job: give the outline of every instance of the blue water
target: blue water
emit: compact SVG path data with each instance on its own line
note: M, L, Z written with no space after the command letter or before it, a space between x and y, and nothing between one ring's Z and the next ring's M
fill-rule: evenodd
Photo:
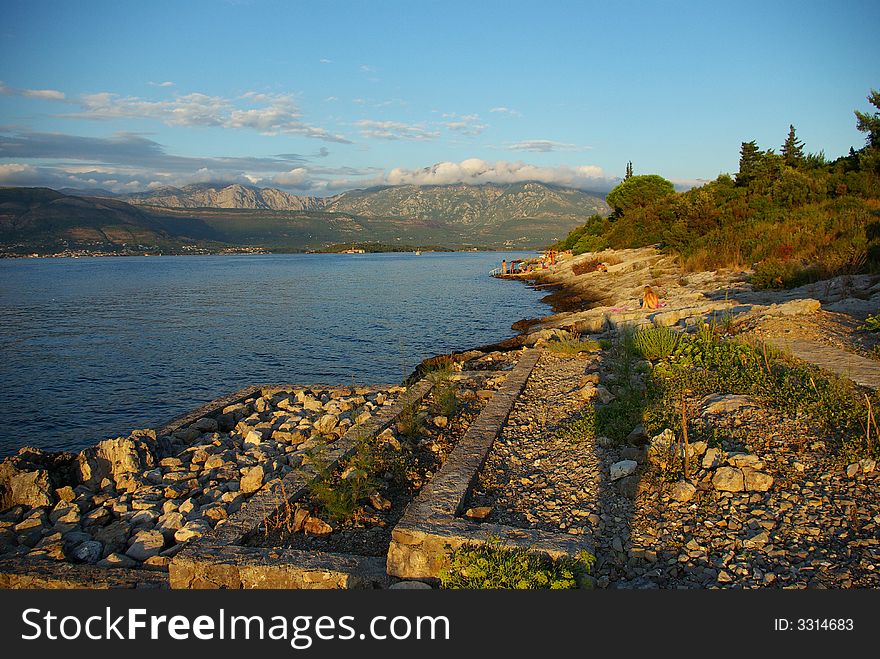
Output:
M399 383L425 357L486 344L512 336L511 322L548 313L539 299L543 294L516 283L490 278L486 274L502 260L524 256L508 253L210 256L0 260L0 457L27 445L53 450L76 450L136 428L152 427L212 399L255 383L350 384Z

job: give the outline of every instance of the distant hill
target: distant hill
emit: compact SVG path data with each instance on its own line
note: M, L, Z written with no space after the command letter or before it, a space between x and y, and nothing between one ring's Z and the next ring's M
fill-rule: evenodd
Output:
M125 245L172 246L187 242L213 241L222 238L217 231L200 220L158 216L118 200L67 195L47 188L0 188L0 244L52 249L66 246L99 247L104 248Z
M602 197L580 190L555 186L537 182L505 184L423 186L409 185L378 188L347 192L329 200L325 208L334 211L342 211L367 217L395 217L473 226L493 226L520 219L582 220L595 213L608 214L611 210Z
M123 198L131 204L168 208L208 208L299 211L310 210L320 210L325 204L324 200L316 197L296 196L274 188L259 188L238 184L234 184L220 187L212 184L196 184L180 188L168 187L146 192L129 195Z
M395 186L353 191L326 198L299 197L271 188L257 188L239 185L219 186L203 184L110 198L101 195L67 194L45 188L0 188L0 245L6 252L57 251L66 247L116 249L123 244L153 246L166 250L178 250L194 243L212 250L227 247L259 247L277 251L321 250L334 243L383 243L389 245L430 245L459 249L482 248L534 248L550 244L595 213L608 213L608 207L600 197L578 190L529 182L506 185Z
M291 211L321 211L349 214L372 218L380 217L476 226L492 226L519 219L581 220L595 213L606 214L611 211L602 197L584 191L536 182L509 184L421 186L412 185L380 187L346 192L327 198L292 195L274 188L259 188L237 184L225 186L201 184L177 188L166 188L122 197L131 204L167 208L199 209L204 208Z

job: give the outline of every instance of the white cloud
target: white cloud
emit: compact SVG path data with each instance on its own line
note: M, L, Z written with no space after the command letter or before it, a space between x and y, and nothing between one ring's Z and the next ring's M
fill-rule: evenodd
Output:
M520 112L516 110L502 106L495 107L488 110L492 113L508 114L512 116L521 116Z
M319 63L324 64L329 64L333 63L333 61L329 59L324 58L320 58L322 59L319 59Z
M468 136L475 136L480 134L484 129L488 128L488 124L479 123L479 115L475 114L465 115L458 115L454 113L449 113L442 116L450 120L442 123L447 129L455 131Z
M505 147L510 150L519 151L542 152L567 151L583 151L592 147L581 146L550 140L526 140L516 143L509 144Z
M232 129L251 129L266 135L293 134L338 143L351 143L343 136L304 122L291 94L270 94L249 92L236 99L192 93L161 100L149 100L138 97L124 97L108 92L81 95L79 101L82 111L62 116L84 119L109 120L128 118L144 118L156 120L171 126L186 127L220 127Z
M152 81L148 83L150 86L166 88L175 86L175 83L174 83L170 81L156 82L152 82Z
M493 163L479 159L473 158L456 163L452 162L442 162L426 168L415 170L399 168L392 169L383 180L390 185L442 185L456 183L478 184L483 183L510 183L534 180L546 183L577 187L607 187L608 182L601 168L594 165L543 167L520 162L497 161Z
M26 185L36 177L38 173L37 169L30 165L18 163L10 163L6 164L0 164L0 183L10 185Z
M24 89L9 87L0 80L0 95L18 96L30 98L34 98L43 100L60 101L64 101L66 97L64 93L60 91L49 89Z
M365 119L356 121L355 125L361 128L361 135L366 138L389 140L423 141L435 139L440 136L439 131L431 131L421 124L410 124L394 121L378 121Z
M299 167L286 172L275 175L271 180L273 184L288 187L299 188L303 188L309 179L309 173L307 169L303 167Z

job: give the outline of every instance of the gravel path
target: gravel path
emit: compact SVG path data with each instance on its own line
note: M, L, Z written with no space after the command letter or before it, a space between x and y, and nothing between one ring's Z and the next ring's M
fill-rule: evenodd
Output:
M826 438L804 418L794 419L756 405L710 412L705 401L693 400L689 404L718 439L714 450L732 465L738 454L747 453L774 482L767 491L722 491L714 486L718 465L704 466L698 455L691 474L692 494L677 501L672 486L649 461L644 446L609 446L589 433L564 432L594 402L585 402L579 392L592 381L606 382L607 373L601 352L586 359L562 358L544 352L492 450L466 505L492 507L487 521L516 527L590 536L598 558L595 574L599 587L624 588L821 588L880 587L880 472L870 464L854 469L828 454ZM611 481L611 465L629 458L639 465L633 475Z

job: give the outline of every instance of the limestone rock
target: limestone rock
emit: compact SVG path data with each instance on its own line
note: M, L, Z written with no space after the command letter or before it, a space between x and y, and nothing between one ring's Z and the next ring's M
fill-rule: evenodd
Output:
M764 311L764 315L783 316L788 316L814 313L820 310L821 304L818 300L809 298L793 300L780 304L773 304Z
M157 462L155 451L156 441L155 432L150 430L133 431L129 437L104 440L93 447L86 449L79 454L77 461L80 482L95 489L105 477L112 479L118 487L129 476L141 473L156 466Z
M186 542L192 539L201 537L211 530L210 525L205 520L195 520L189 522L180 529L175 532L174 536L175 542Z
M634 460L623 460L610 465L610 480L615 481L635 473L638 467L638 463Z
M152 556L158 555L164 547L165 543L165 538L159 531L153 530L137 532L132 538L129 547L125 554L134 560L143 561Z
M772 487L774 479L770 475L745 466L742 470L744 479L744 486L746 491L755 492L763 492L767 491Z
M303 525L303 529L306 534L322 537L330 534L333 530L332 526L317 517L308 517Z
M16 505L23 505L29 507L52 506L56 500L55 489L58 485L52 481L60 470L65 468L72 458L71 454L53 454L33 447L22 447L18 453L0 462L0 511Z
M263 467L259 465L249 469L242 478L240 482L240 488L242 493L246 494L250 494L257 491L262 487L265 475Z
M720 449L716 448L708 448L703 457L701 465L703 469L713 469L721 465L723 457Z
M753 409L759 407L752 397L745 395L725 394L711 394L702 399L700 406L703 415L715 414L732 412L744 409Z
M32 507L51 506L54 500L54 494L48 471L42 469L34 471L21 472L13 475L3 483L4 487L3 508L20 504Z
M740 453L729 455L727 461L729 465L742 468L748 468L756 470L759 470L763 468L764 464L757 455Z
M316 421L314 425L315 429L322 435L329 435L337 426L339 422L339 418L331 414L325 414Z
M682 480L674 483L670 491L670 497L676 501L684 503L691 501L695 495L696 491L696 487L690 483Z
M465 512L465 516L470 519L475 520L484 520L489 517L492 511L492 507L486 506L479 506L470 508Z
M735 492L741 492L744 488L744 477L743 472L739 468L726 466L718 468L712 478L712 484L714 488L720 491Z
M203 433L208 432L216 432L218 429L218 423L216 419L208 417L202 417L192 424L196 429Z

